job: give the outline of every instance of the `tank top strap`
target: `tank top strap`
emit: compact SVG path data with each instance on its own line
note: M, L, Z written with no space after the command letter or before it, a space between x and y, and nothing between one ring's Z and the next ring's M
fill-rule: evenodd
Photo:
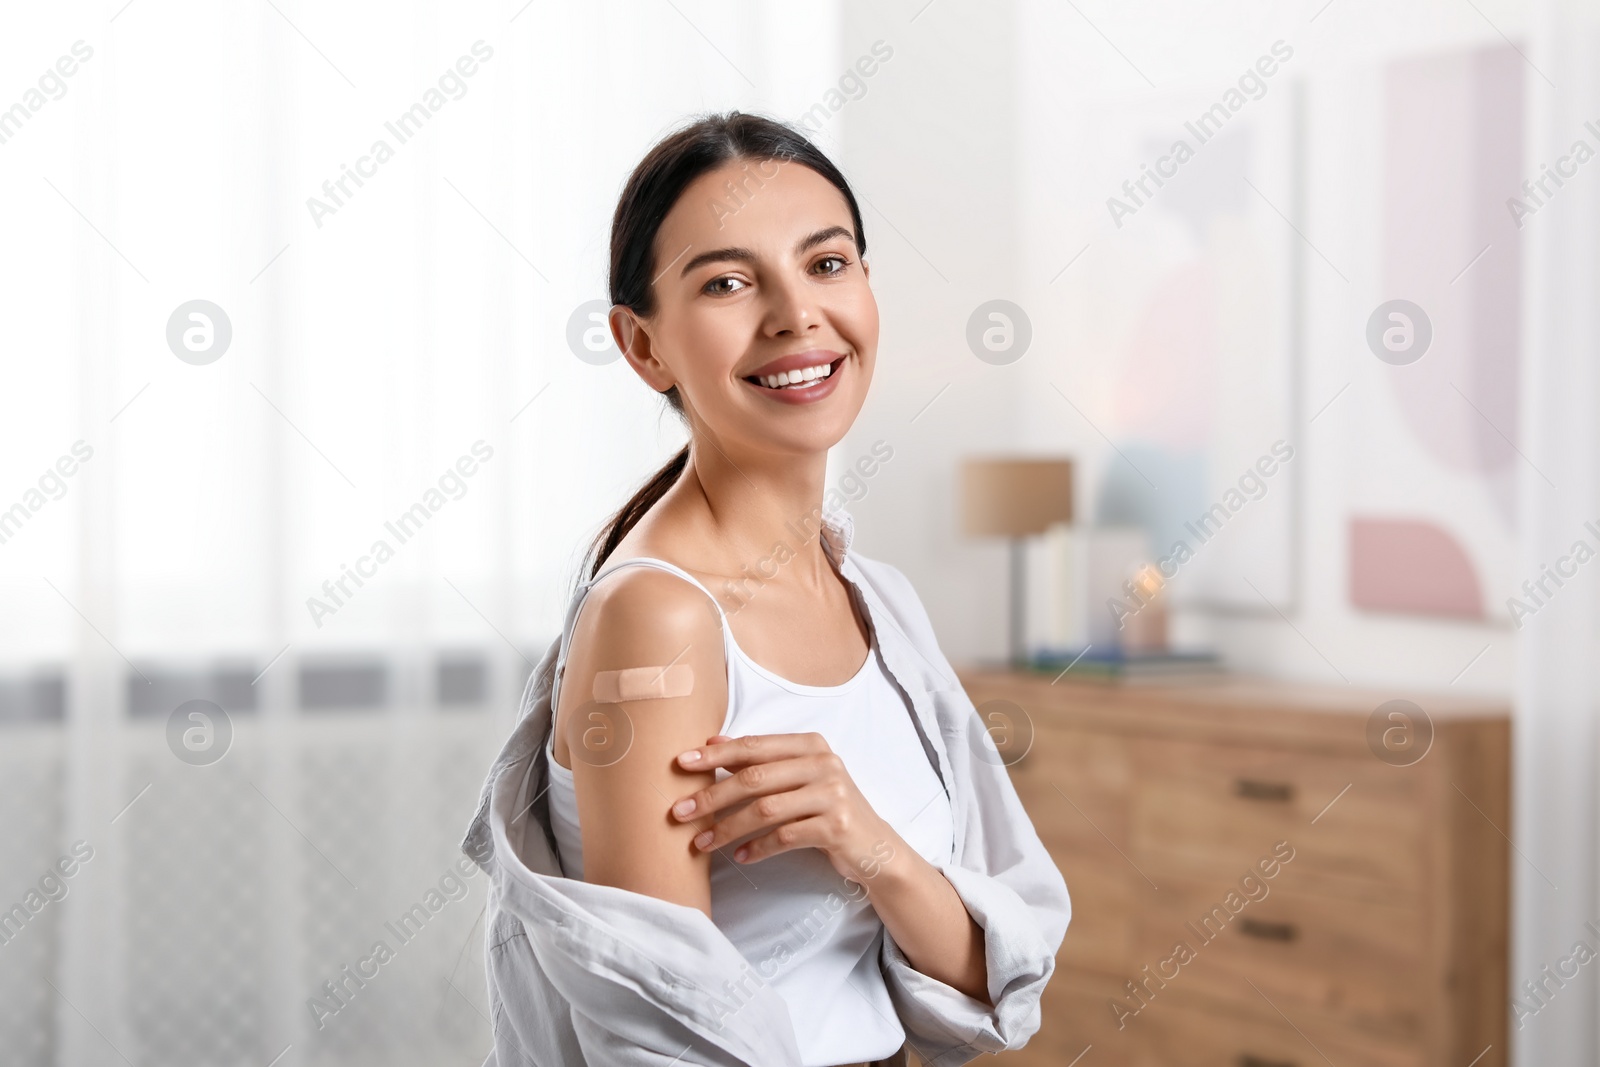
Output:
M616 571L632 565L645 566L655 569L664 570L680 577L702 591L711 600L717 611L721 621L726 622L726 614L717 598L697 579L683 569L667 561L654 557L633 557L619 562L602 570L586 583L586 587L595 583Z

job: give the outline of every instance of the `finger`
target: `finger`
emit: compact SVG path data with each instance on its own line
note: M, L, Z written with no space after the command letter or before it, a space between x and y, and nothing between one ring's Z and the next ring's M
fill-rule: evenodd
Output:
M711 815L756 796L798 788L812 781L821 771L814 757L747 764L728 777L678 799L672 806L672 814L681 821Z
M701 832L694 840L695 847L701 851L719 849L738 842L747 837L787 823L811 817L828 810L832 794L827 789L813 784L783 792L771 793L758 797L743 807L729 813Z
M741 863L752 863L785 852L800 848L824 846L830 841L830 834L826 818L822 816L813 816L783 824L735 849L733 855L735 861Z
M709 744L688 750L678 755L678 763L685 768L699 771L721 767L728 768L777 759L790 758L830 750L821 735L816 733L794 734L753 734L714 744Z

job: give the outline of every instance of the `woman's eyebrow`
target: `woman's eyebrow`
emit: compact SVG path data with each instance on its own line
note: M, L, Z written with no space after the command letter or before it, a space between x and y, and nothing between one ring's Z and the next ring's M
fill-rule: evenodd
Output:
M754 252L747 248L735 246L704 252L690 259L681 270L680 277L686 276L695 269L707 263L729 260L754 262L757 258Z
M686 276L695 269L708 263L724 261L736 261L753 262L758 258L753 251L741 246L732 246L724 248L709 250L691 258L680 271L680 277ZM853 240L853 233L846 227L835 225L812 233L797 243L794 252L799 255L816 246L836 238L842 237Z
M842 226L836 225L817 231L798 242L794 250L797 256L812 248L835 238L842 237L854 240L853 235L850 230Z

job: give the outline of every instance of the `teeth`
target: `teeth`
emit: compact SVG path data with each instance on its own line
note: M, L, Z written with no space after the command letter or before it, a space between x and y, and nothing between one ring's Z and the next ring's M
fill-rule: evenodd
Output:
M831 375L831 364L820 365L762 377L758 380L767 388L780 388L825 378Z

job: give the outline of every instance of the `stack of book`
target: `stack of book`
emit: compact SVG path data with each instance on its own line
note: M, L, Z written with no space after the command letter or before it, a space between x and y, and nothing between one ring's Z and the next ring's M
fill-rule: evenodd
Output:
M1200 651L1125 651L1114 647L1102 648L1090 646L1085 649L1039 649L1031 653L1027 667L1031 671L1049 675L1062 681L1104 681L1164 683L1222 678L1225 666L1215 653Z

